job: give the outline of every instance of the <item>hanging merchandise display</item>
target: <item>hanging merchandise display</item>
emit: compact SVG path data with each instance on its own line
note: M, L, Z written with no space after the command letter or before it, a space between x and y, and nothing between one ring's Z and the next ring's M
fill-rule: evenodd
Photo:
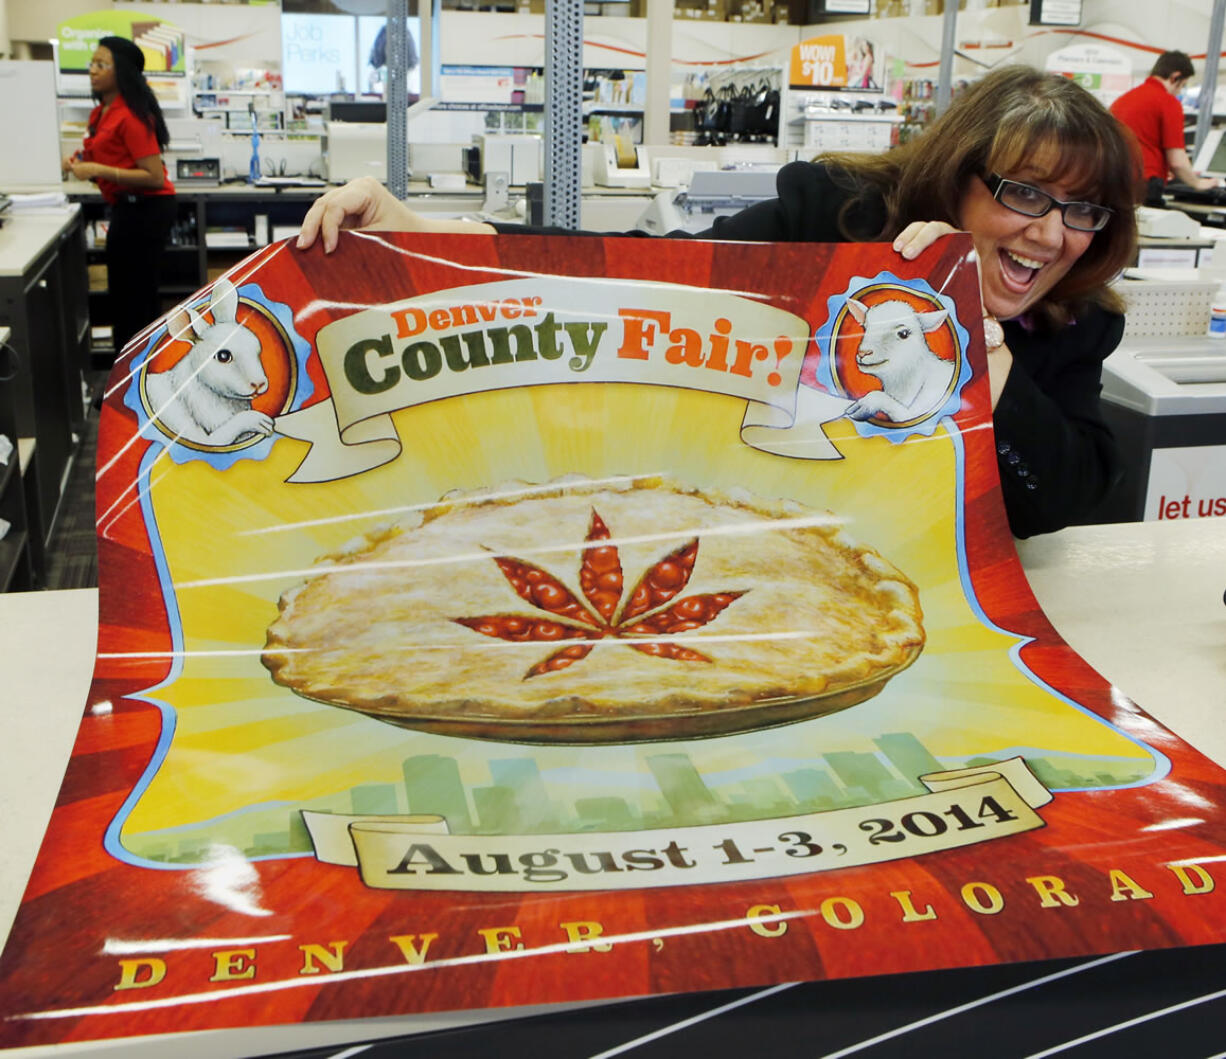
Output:
M98 456L100 622L95 675L61 794L0 965L0 1045L595 999L971 966L1226 941L1220 862L1226 853L1226 775L1090 669L1049 626L1017 562L1000 498L975 258L969 235L948 236L911 262L887 246L342 232L335 254L271 244L143 331L117 361L102 414Z

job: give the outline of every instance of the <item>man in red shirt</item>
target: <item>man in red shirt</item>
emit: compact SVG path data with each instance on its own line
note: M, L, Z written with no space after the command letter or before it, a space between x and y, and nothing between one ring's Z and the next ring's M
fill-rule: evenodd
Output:
M1193 170L1185 148L1183 108L1176 96L1195 72L1189 55L1179 51L1168 51L1159 56L1146 80L1117 99L1109 108L1118 120L1133 132L1139 144L1148 205L1162 206L1162 192L1169 174L1198 191L1219 186L1218 180L1199 177Z

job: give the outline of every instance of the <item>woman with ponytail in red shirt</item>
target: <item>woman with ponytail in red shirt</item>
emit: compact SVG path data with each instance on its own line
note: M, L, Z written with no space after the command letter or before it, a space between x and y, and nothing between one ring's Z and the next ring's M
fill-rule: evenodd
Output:
M158 291L163 250L176 213L174 187L168 177L161 153L170 138L158 103L144 76L144 55L136 45L125 38L108 36L100 40L89 65L91 90L99 105L92 112L82 150L65 160L64 169L78 179L95 181L109 207L110 222L107 235L106 256L109 298L115 352L121 351L133 335L162 314Z

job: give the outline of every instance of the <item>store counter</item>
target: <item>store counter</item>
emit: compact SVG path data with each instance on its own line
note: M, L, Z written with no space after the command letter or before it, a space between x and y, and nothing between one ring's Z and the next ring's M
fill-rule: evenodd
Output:
M29 211L11 211L0 217L0 277L19 277L50 248L54 245L79 212L79 207L74 204L61 207L52 207Z
M253 227L251 219L256 213L270 214L274 226L296 225L311 203L333 185L304 186L294 184L229 182L217 185L176 185L177 198L182 202L195 205L201 231L210 223L239 224L251 232ZM582 190L580 227L593 231L629 231L650 203L656 189L589 187ZM485 200L484 188L473 183L455 190L435 188L425 181L410 181L407 188L409 205L420 212L448 216L476 216ZM102 200L95 186L87 182L66 181L63 189L73 200L81 202L92 215L101 210ZM514 222L522 218L512 210L497 215L502 222ZM512 202L524 199L524 188L513 188L510 198Z
M1177 330L1161 335L1125 335L1118 349L1103 363L1103 416L1115 435L1122 459L1124 477L1096 514L1096 521L1116 522L1226 515L1226 388L1226 340L1181 333Z
M1211 236L1201 235L1194 237L1165 237L1141 235L1138 239L1136 265L1141 268L1196 268L1202 264L1202 255L1210 261L1218 240Z
M1184 739L1223 765L1226 760L1226 615L1226 534L1214 519L1075 527L1017 544L1021 560L1040 604L1064 639L1117 688ZM3 717L5 737L0 743L0 937L6 937L57 794L89 690L96 636L96 590L0 595L0 667L5 687ZM174 1044L178 1057L236 1055L446 1029L532 1014L535 1008L323 1024L197 1034ZM716 1008L728 999L724 994L632 1002L645 1004ZM164 1040L100 1046L126 1056L164 1055ZM615 1017L605 1017L611 1044L635 1035ZM572 1011L569 1020L600 1021L607 1004L590 1011ZM856 983L828 982L804 989L848 989ZM974 973L1020 974L1013 967L980 969ZM961 972L943 972L934 981L953 981ZM576 1007L563 1005L540 1010L555 1012ZM602 1050L554 1052L591 1055ZM48 1054L68 1054L65 1046Z
M1177 200L1167 195L1168 206L1185 213L1197 220L1203 225L1216 228L1226 227L1226 205L1218 204L1189 202Z
M8 342L16 355L17 365L11 385L18 437L35 439L26 503L35 582L42 576L44 546L53 530L67 468L84 421L82 369L88 358L89 327L88 294L80 206L66 205L7 211L0 226L0 323L12 329Z

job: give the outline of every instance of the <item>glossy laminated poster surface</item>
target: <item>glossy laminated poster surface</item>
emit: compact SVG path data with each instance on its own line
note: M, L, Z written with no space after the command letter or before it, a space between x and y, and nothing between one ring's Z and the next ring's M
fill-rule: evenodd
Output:
M414 236L346 232L335 254L271 245L138 338L116 365L103 410L98 459L100 631L94 680L56 809L0 966L1 1041L8 1046L136 1034L659 994L1226 941L1219 866L1226 844L1222 772L1107 684L1059 640L1034 601L1016 558L998 488L976 276L967 237L950 237L910 264L884 246L806 246L592 238Z

